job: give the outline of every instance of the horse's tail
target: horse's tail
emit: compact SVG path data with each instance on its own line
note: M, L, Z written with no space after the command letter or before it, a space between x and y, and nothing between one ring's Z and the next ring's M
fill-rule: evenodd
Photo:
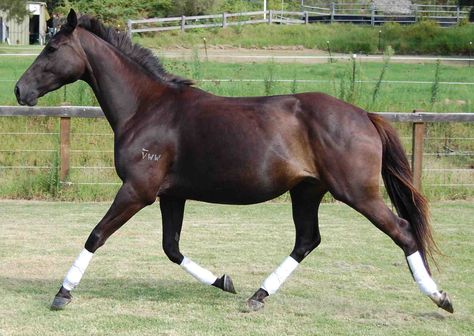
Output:
M439 252L439 250L434 240L429 221L429 214L428 203L426 199L421 193L417 191L413 184L413 177L410 166L396 131L390 124L381 117L374 114L369 113L368 116L376 128L379 134L383 144L382 167L382 177L387 191L391 201L400 217L406 220L410 223L413 232L418 246L418 250L423 257L426 267L429 273L429 268L427 257L428 256L434 261L433 254Z

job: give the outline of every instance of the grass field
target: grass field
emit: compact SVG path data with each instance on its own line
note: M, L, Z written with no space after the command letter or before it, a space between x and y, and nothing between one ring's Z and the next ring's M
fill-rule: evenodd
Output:
M48 307L70 265L81 249L90 231L109 206L104 203L74 203L2 201L0 205L2 220L0 227L0 335L290 335L472 335L474 331L474 275L472 266L474 262L474 204L470 202L441 202L432 204L432 216L438 242L446 256L439 258L441 272L434 270L434 276L440 287L448 291L454 302L455 314L451 315L438 309L426 298L421 295L411 278L401 251L366 220L343 204L322 204L320 214L322 245L307 258L277 294L269 298L263 311L252 313L245 312L243 303L258 287L261 282L292 249L294 233L289 204L268 203L252 206L220 206L188 202L180 248L184 253L217 274L225 272L233 277L238 292L235 296L200 284L167 259L161 249L161 230L159 209L156 205L146 208L114 235L96 255L75 294L75 301L63 312L51 312Z
M344 99L351 84L352 68L351 62L343 61L321 64L282 64L274 62L264 63L230 63L208 62L196 58L191 62L183 62L178 60L164 59L164 65L170 72L198 81L197 85L203 89L219 95L230 96L249 96L311 91L320 91ZM376 101L372 102L373 92L384 64L371 62L365 63L356 62L356 80L373 82L356 84L353 103L363 108L375 111L405 111L410 112L414 109L434 111L465 112L474 111L474 95L471 85L440 85L436 98L436 103L432 106L432 83L435 79L436 63L416 64L390 63L384 76L385 81L414 81L429 82L424 84L405 84L383 83ZM17 105L13 90L15 82L32 62L35 57L11 57L3 56L0 60L0 105ZM58 105L64 102L74 105L97 105L96 100L88 86L81 81L40 98L39 105ZM474 77L474 67L441 64L439 74L439 82L471 82ZM198 82L202 79L210 80L219 79L234 79L234 82ZM255 79L266 80L263 82L238 82L242 79ZM324 82L292 82L296 80L318 80ZM284 83L275 81L281 79L290 81Z

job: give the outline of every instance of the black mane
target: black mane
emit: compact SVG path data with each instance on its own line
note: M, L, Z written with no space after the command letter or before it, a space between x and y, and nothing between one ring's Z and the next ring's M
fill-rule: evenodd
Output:
M154 56L150 50L132 43L126 32L120 32L111 27L104 26L98 19L87 16L81 16L78 21L78 25L106 41L118 49L124 54L144 68L162 83L175 87L185 86L193 85L193 80L186 79L167 73L160 62L158 58Z

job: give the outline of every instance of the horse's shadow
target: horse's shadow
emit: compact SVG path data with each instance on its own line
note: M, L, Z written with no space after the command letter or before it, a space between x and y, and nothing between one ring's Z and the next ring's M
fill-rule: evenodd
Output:
M211 286L204 286L198 283L193 283L191 278L189 282L182 280L150 279L140 279L136 280L123 278L88 278L83 280L78 288L72 292L74 297L78 297L86 299L109 299L119 301L148 301L168 303L172 303L178 301L182 304L190 303L196 303L208 305L214 305L229 299L229 294L221 291ZM28 297L50 303L60 286L58 279L28 279L5 277L0 277L0 286L9 293L13 293L22 297Z

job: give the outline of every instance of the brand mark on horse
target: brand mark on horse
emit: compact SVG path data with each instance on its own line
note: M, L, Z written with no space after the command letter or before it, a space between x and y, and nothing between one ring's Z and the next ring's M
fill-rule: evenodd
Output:
M160 159L161 155L162 154L159 154L149 153L149 150L142 148L142 153L141 151L142 156L142 160L146 160L146 159L150 161L157 161Z

